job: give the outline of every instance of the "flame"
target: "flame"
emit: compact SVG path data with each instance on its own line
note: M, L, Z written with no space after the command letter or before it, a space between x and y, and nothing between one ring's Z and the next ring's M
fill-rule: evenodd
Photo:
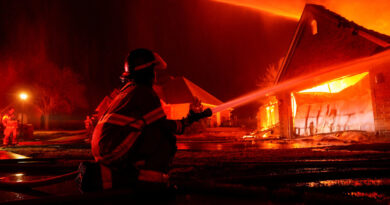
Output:
M291 106L293 119L293 121L296 115L297 109L297 105L296 100L294 94L295 93L291 93Z
M249 0L212 0L214 1L255 9L276 15L298 20L303 10L306 3L310 3L322 5L328 9L341 15L349 20L353 21L362 26L385 34L390 35L390 11L390 2L387 0L375 0L374 2L371 0L358 0L360 1L352 0L335 1L327 0L279 0L271 1Z
M368 75L368 71L360 74L348 77L343 77L339 79L331 81L325 83L312 88L306 89L298 92L301 93L309 93L315 92L332 93L336 93L340 92L345 89L356 84L358 82L363 78Z
M278 101L275 97L271 97L269 100L268 104L261 106L258 112L256 117L257 119L257 124L259 131L265 131L273 128L279 123L278 108ZM267 137L267 133L266 136L262 135L263 138Z

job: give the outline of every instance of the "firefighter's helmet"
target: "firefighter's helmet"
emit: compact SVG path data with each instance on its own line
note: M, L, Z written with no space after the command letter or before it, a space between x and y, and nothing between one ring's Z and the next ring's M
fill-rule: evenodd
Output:
M124 67L124 71L121 76L121 80L128 79L134 79L138 72L139 73L143 72L143 70L151 69L158 70L165 70L167 66L166 62L155 52L151 51L147 49L140 48L140 49L133 50L128 56L125 61Z

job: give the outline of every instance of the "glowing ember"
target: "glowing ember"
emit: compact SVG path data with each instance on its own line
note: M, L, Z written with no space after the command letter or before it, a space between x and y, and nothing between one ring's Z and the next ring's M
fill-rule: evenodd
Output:
M371 192L367 193L363 192L351 192L346 195L357 197L363 197L375 199L381 199L385 197L385 195L383 194L379 194L376 192Z
M323 187L342 186L352 186L356 187L367 186L380 186L389 185L390 181L389 179L339 179L335 180L327 180L315 182L312 182L306 183L306 186L313 187Z
M241 138L245 139L248 138L255 138L255 136L249 135L245 135Z
M258 134L257 136L256 133L252 133L248 135L245 135L241 138L246 139L251 139L258 138ZM268 132L261 135L262 138L267 138L269 134Z

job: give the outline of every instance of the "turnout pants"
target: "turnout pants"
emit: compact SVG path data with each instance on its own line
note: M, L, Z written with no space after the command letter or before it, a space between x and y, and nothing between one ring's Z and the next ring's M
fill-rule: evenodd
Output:
M147 137L137 142L134 146L120 164L107 167L109 169L102 167L102 175L103 187L108 188L122 188L132 186L137 186L147 184L146 186L150 186L150 184L161 184L157 186L166 187L168 184L168 173L173 159L177 149L176 146L176 140L173 135L171 139L154 139L154 141L150 142Z
M12 136L12 144L17 144L17 128L13 127L6 127L4 131L4 136L3 143L4 145L8 145L11 139L10 139Z

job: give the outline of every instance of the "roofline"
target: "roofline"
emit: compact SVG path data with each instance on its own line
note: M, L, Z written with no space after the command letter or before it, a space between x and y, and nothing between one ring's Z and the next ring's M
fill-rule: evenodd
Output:
M308 4L306 5L314 9L322 11L328 14L331 19L334 19L339 21L339 23L342 22L349 25L347 26L350 27L352 32L355 32L362 37L363 37L372 42L383 47L386 47L390 45L390 36L381 33L364 27L356 23L351 20L347 19L339 14L330 10L325 7L321 5L313 4ZM359 34L359 32L362 32L362 35Z
M285 68L288 64L290 60L291 56L295 49L298 41L296 40L301 36L302 32L302 28L301 30L303 19L303 18L307 5L305 5L305 7L298 22L295 32L290 44L287 54L283 59L282 64L279 68L277 76L274 82L274 85L278 84L281 76Z
M358 35L372 42L385 48L389 47L390 45L390 43L387 42L372 35L362 30L357 29L357 31Z
M369 41L370 41L384 48L386 48L390 47L390 43L375 36L365 31L374 32L375 32L381 35L383 35L382 34L375 31L369 30L353 22L346 19L340 15L325 8L324 6L315 4L306 4L302 13L295 32L286 55L283 59L282 65L280 67L276 78L274 82L274 86L280 82L280 79L285 70L289 63L301 36L302 32L302 23L304 19L304 16L306 12L308 7L311 7L317 9L320 7L326 11L340 20L343 20L352 25L352 28L353 32Z
M216 98L213 100L216 100L219 104L223 104L223 101L222 101L216 97L212 94L200 87L196 84L187 78L183 76L180 78L183 78L184 82L187 86L189 88L191 87L187 84L190 83L192 83L194 85L202 91L214 98ZM191 93L193 92L191 91L193 90L189 89Z

